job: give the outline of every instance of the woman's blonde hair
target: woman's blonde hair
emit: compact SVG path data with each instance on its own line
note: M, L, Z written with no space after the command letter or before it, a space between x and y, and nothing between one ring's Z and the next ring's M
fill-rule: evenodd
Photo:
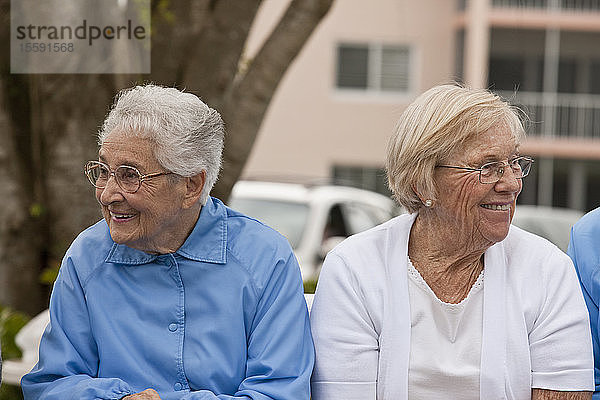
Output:
M484 89L474 89L455 85L435 86L421 95L402 113L388 145L386 167L389 186L396 201L410 212L416 212L422 205L422 199L436 200L437 194L433 177L435 167L444 161L446 157L469 139L486 132L492 128L500 125L506 126L519 143L525 134L519 109L510 105L496 94Z

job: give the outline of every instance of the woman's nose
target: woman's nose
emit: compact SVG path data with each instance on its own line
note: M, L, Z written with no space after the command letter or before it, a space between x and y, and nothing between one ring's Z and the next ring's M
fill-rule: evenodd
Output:
M117 182L115 177L113 173L107 180L106 185L103 189L98 188L96 193L98 201L103 205L107 205L116 201L119 201L123 199L123 195L121 189L117 183Z
M501 177L496 183L496 190L499 191L517 192L520 191L522 183L522 178L517 178L515 172L511 167L506 167Z

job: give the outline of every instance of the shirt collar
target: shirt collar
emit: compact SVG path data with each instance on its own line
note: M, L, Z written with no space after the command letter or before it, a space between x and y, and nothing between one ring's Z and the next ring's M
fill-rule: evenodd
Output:
M186 258L196 261L206 262L220 264L226 264L227 224L227 209L221 201L215 198L210 197L202 208L197 222L194 228L184 243L175 253ZM138 265L152 262L162 255L151 254L131 248L125 245L115 243L112 247L104 262L134 265Z

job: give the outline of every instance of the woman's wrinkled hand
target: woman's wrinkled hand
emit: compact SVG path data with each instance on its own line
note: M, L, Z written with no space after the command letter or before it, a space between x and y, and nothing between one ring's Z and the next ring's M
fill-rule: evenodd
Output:
M126 396L121 399L123 400L161 400L161 399L158 393L153 389L147 389L143 391L142 392Z

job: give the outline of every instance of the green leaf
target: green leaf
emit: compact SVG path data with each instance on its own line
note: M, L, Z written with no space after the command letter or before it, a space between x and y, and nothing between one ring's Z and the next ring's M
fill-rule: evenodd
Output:
M59 266L57 265L58 266L49 267L44 269L40 275L40 282L44 284L52 285L57 278L59 270Z
M21 351L15 343L15 336L25 324L29 321L30 317L23 313L18 312L6 307L0 306L0 330L1 350L3 359L19 358L22 356Z
M317 279L308 279L303 282L304 288L304 293L310 294L314 294L316 289L317 283Z
M42 204L38 203L34 203L30 206L29 211L30 215L35 218L39 218L40 217L44 214L45 210L44 206Z

